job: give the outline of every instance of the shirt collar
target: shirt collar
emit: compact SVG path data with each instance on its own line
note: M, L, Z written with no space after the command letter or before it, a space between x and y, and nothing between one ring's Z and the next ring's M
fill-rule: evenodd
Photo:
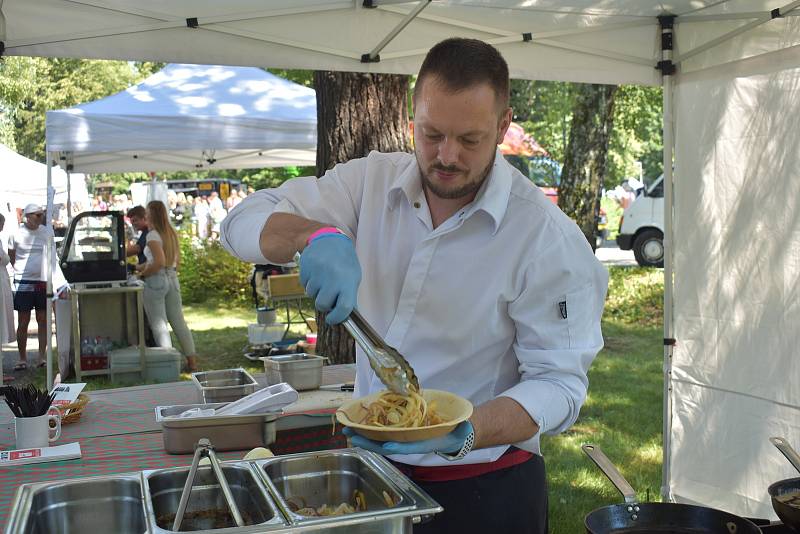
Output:
M511 191L512 179L510 168L499 149L497 149L492 169L473 202L468 208L468 215L482 210L491 217L494 225L493 234L497 232L504 217L507 209Z
M468 216L478 211L486 212L492 219L493 225L493 233L497 232L506 212L511 191L512 179L510 167L498 148L493 165L487 178L481 187L474 201L466 207ZM416 161L400 174L395 183L387 192L387 205L390 210L395 209L404 195L410 205L423 195L419 166Z
M397 206L404 195L410 205L419 199L422 194L422 189L421 178L419 170L419 165L415 156L413 164L409 165L397 178L394 184L387 192L387 205L390 210L394 210Z

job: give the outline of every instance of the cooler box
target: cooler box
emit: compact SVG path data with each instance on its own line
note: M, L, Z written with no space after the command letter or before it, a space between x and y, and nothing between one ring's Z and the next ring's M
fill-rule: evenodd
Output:
M149 383L171 382L178 381L183 356L177 349L171 348L147 347L145 351L146 367L144 380ZM130 347L122 349L112 350L109 355L114 382L141 383L141 375L135 369L139 366L140 356L138 347Z

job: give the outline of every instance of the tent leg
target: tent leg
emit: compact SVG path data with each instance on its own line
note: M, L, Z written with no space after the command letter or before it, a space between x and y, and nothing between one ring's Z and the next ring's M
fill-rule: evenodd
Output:
M663 305L664 327L664 349L663 372L664 379L663 394L663 435L662 480L661 493L663 502L670 502L672 497L670 484L671 470L672 390L672 363L674 344L673 311L673 178L674 137L673 106L673 84L674 66L672 62L672 35L664 36L673 33L673 19L661 17L659 21L661 25L662 37L663 129L664 215L664 300Z
M52 341L52 307L53 285L53 262L56 256L54 239L50 237L44 252L46 279L46 364L47 373L46 386L49 392L53 386ZM53 210L54 190L52 186L52 162L54 154L46 151L47 161L47 202L46 219L45 224L52 229L52 218Z
M72 217L72 211L71 204L72 206L71 191L71 175L69 170L67 168L66 172L67 178L67 204L66 208L67 214L67 227L71 223Z

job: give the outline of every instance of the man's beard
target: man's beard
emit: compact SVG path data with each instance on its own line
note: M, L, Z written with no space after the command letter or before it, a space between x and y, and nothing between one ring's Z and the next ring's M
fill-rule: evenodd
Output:
M430 179L429 174L439 170L439 171L464 174L465 171L453 166L445 166L439 163L435 163L429 167L428 172L425 172L420 165L420 172L422 179L422 184L424 189L429 191L439 198L444 199L459 199L473 194L477 192L483 184L489 173L494 163L494 156L491 161L481 173L479 179L469 181L455 189L443 187L435 183Z

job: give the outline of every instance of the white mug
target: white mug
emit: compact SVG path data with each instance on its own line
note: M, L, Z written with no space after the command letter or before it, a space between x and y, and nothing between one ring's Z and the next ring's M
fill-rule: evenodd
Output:
M60 414L56 408L53 407L49 410L55 412L35 417L15 417L16 449L27 449L48 447L50 443L59 439L61 432L61 421ZM50 420L55 421L55 427L51 429L50 424Z

